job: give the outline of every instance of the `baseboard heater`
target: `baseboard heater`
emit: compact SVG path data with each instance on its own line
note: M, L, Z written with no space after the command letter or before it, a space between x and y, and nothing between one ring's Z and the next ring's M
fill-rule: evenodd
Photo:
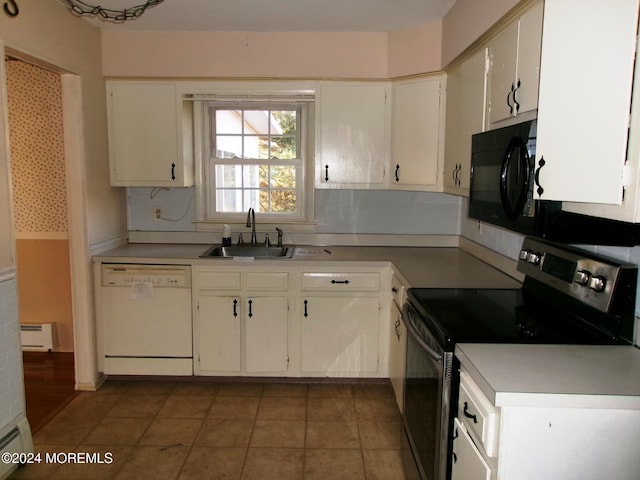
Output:
M21 324L21 345L23 350L28 351L53 351L54 345L54 329L52 323L42 323L40 324Z
M4 460L9 459L13 461L4 461L0 462L0 479L6 479L19 464L13 462L14 459L21 460L21 455L26 458L26 454L32 454L34 450L30 427L25 417L8 425L0 430L0 454Z

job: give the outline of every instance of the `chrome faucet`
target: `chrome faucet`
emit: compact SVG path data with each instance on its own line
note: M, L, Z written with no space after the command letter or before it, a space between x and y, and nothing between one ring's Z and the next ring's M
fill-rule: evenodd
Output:
M255 221L255 212L253 208L249 208L248 212L247 217L246 227L251 227L251 238L250 242L251 244L255 244L257 243L257 239Z

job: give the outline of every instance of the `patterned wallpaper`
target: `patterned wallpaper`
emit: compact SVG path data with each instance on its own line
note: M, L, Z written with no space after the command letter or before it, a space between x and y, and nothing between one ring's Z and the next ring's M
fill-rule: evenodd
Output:
M62 116L62 88L60 75L28 63L10 59L6 61L9 123L13 193L15 208L16 233L29 232L68 232Z

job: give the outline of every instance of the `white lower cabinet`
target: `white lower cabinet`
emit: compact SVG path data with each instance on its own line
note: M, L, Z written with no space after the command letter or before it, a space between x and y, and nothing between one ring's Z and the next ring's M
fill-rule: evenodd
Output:
M194 328L195 338L194 373L202 375L242 375L246 374L277 375L287 375L289 363L288 347L289 317L289 297L288 284L289 272L242 271L217 270L210 268L196 270L194 285Z
M335 297L305 296L303 300L303 313L301 321L301 369L303 373L318 374L325 376L354 376L378 372L378 329L380 310L379 299L370 297Z
M241 318L239 312L239 296L218 296L203 294L199 294L197 302L198 306L196 317L198 346L199 346L196 359L196 372L241 372Z
M381 294L390 289L390 269L356 269L348 271L308 271L296 266L286 268L226 266L193 266L194 369L195 375L237 376L386 377L388 373L389 314L390 297Z
M491 480L492 470L481 454L467 431L458 418L454 418L452 474L452 480Z
M246 300L245 323L246 373L286 372L288 367L288 299L284 297L253 296Z

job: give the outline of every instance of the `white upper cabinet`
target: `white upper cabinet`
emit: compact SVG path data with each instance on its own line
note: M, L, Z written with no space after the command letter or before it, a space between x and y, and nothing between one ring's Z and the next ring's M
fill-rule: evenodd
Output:
M489 121L490 125L535 110L538 103L538 90L543 14L543 5L541 1L527 11L516 21L512 23L488 43L490 66L490 84L488 101Z
M193 143L190 125L192 121L191 104L182 102L173 83L133 81L113 81L107 83L107 92L111 185L117 186L176 187L192 186L194 181L193 166Z
M392 89L391 155L389 168L388 183L393 188L429 189L441 185L444 151L444 129L446 77L442 75L394 82Z
M454 68L448 73L447 82L446 131L445 143L444 192L468 196L470 181L471 143L472 135L483 131L485 123L486 62L486 48L482 48Z
M388 160L389 142L389 83L346 83L321 86L317 95L317 111L316 188L359 188L381 186L384 182L384 170Z
M623 168L626 157L638 15L638 0L614 0L606 2L585 2L578 0L549 0L545 2L539 97L536 172L539 180L538 193L540 199L617 204L621 202L623 187Z

